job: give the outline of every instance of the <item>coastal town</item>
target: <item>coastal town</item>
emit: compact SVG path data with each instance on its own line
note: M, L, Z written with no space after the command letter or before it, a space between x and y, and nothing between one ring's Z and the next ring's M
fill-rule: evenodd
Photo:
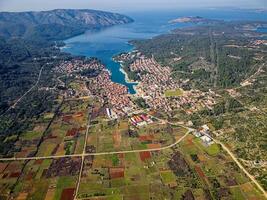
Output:
M69 61L64 61L54 68L53 71L60 74L66 74L67 76L74 77L76 74L76 78L78 78L78 77L78 73L82 72L86 70L101 70L105 68L103 64L100 63L100 61L94 58L90 59L80 59L76 58L78 59L73 59ZM83 78L82 77L81 75L79 78ZM86 77L84 76L83 76L84 79Z
M187 114L191 114L201 109L206 108L211 109L216 102L215 99L219 96L211 90L205 92L194 89L186 91L182 90L182 86L187 84L188 80L177 80L172 78L172 72L169 66L162 66L153 58L147 58L139 52L135 51L130 53L120 55L121 60L119 59L122 65L129 59L133 61L129 68L133 72L137 74L140 78L135 87L136 94L130 95L126 86L116 83L111 80L111 74L100 61L96 59L84 60L75 59L63 62L53 70L57 73L65 74L68 77L81 81L79 90L72 88L68 88L64 92L67 98L75 97L92 96L98 97L100 101L110 109L108 116L113 116L113 118L122 117L127 115L138 108L134 102L134 98L143 98L151 110L160 110L165 112L169 112L178 109L184 110ZM61 80L61 86L65 86Z
M176 80L172 78L172 73L170 67L166 66L162 66L153 58L147 58L139 52L135 51L127 54L123 54L119 56L118 60L123 64L129 60L134 60L132 64L130 64L130 70L136 73L140 78L140 80L135 88L137 93L136 92L136 96L143 98L150 107L155 110L162 110L166 112L172 111L176 109L182 109L186 111L186 113L190 114L199 110L205 108L211 109L216 102L215 99L218 95L214 91L210 90L206 92L201 91L194 89L188 91L184 91L181 89L184 84L185 86L188 80ZM167 94L172 91L177 91L170 95Z
M107 104L108 107L111 107L112 113L113 111L116 115L120 117L125 116L128 112L132 110L134 106L133 102L132 102L128 93L127 87L111 81L110 77L110 73L106 70L103 70L98 76L90 79L87 84L89 90L91 94L99 98L103 103L103 104Z
M57 73L62 73L69 77L73 78L77 81L82 81L84 87L79 87L79 90L70 88L64 91L64 95L69 98L73 97L80 98L84 96L93 96L98 98L103 104L110 108L111 112L115 118L125 116L127 112L131 111L135 107L129 96L127 87L123 85L116 83L112 82L110 77L111 75L109 71L96 59L84 60L80 60L74 59L70 61L66 61L62 63L53 70Z
M187 23L190 27L179 28L168 33L147 39L133 39L143 32L142 28L130 25L111 28L112 25L133 22L126 16L92 10L56 10L50 11L13 14L0 13L0 21L10 18L5 24L7 28L4 32L14 29L6 39L0 39L0 80L1 84L0 123L0 200L157 200L173 199L190 200L224 200L228 199L247 200L263 200L267 198L266 189L266 150L264 141L266 140L267 96L266 34L262 37L252 29L259 27L259 22L231 22L194 17L181 17L157 26L159 34L178 23ZM27 35L33 34L29 41L16 35L16 24L31 22L37 25L25 29ZM152 22L149 16L145 25L146 36L155 35L148 23ZM79 36L88 26L90 20L94 25L94 29ZM163 23L161 12L157 16L157 22Z

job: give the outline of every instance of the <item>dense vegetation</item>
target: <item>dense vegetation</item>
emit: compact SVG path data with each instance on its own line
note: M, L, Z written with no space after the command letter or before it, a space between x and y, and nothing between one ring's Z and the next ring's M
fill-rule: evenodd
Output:
M31 40L16 39L6 40L2 38L0 41L0 58L1 56L0 65L0 114L4 111L6 107L10 106L17 97L22 95L25 92L31 87L32 87L37 80L39 73L40 69L44 66L45 69L44 72L51 68L51 65L56 61L55 56L62 56L61 60L68 57L60 53L58 49L53 45L55 43L30 41Z
M257 69L256 65L257 65L263 62L259 59L255 59L255 56L261 52L256 49L252 50L242 46L249 45L252 39L261 37L261 35L255 32L243 29L241 24L224 23L212 25L200 26L176 30L171 34L163 35L149 40L133 41L137 49L149 57L154 56L161 64L170 66L173 70L173 76L178 79L182 78L185 79L190 78L192 86L200 89L204 89L208 87L226 88L236 86L243 80L253 74ZM248 23L252 26L254 23ZM252 35L249 37L246 35Z
M131 71L129 66L123 66L123 69L126 73L129 79L135 81L139 81L140 79L140 77L139 77L137 72L135 72Z
M173 111L170 115L169 120L176 121L191 121L196 129L206 123L213 131L214 137L216 137L230 148L236 155L247 169L258 179L265 189L267 188L266 181L266 173L264 169L264 162L266 159L266 108L267 104L266 63L267 59L266 54L266 45L257 43L262 40L266 42L266 35L255 31L255 28L259 27L259 23L251 22L227 22L218 24L211 24L175 30L170 34L160 36L149 40L137 41L133 41L137 49L147 56L150 57L154 56L161 64L172 68L172 76L178 80L190 80L182 86L184 90L197 89L204 91L211 89L218 94L217 103L213 108L206 108L192 114L188 114L182 110ZM267 24L264 21L262 25Z
M112 13L100 11L90 10L85 10L57 9L57 10L38 12L21 12L17 13L13 12L4 12L0 13L0 35L6 38L15 37L21 37L35 39L60 40L80 34L88 30L93 30L117 24L122 24L132 22L133 20L123 15Z
M112 13L90 10L52 10L54 11L34 12L26 12L18 13L4 12L0 13L0 155L11 156L17 150L15 144L19 136L24 132L31 129L34 123L43 122L43 117L44 113L53 113L60 103L57 99L58 95L58 90L53 89L57 84L57 75L51 70L61 62L66 60L73 59L73 57L60 51L59 47L64 45L60 40L82 33L87 30L93 30L113 25L132 22L132 19L122 15ZM100 72L91 70L82 72L87 75L93 76ZM17 100L28 91L27 95L20 101L16 104Z
M52 110L55 98L56 98L56 93L48 91L39 90L39 88L53 86L53 73L51 73L51 69L61 60L65 59L69 59L70 56L60 53L59 49L55 47L54 43L46 42L39 42L21 39L14 39L6 40L2 38L0 46L0 55L1 59L0 64L0 142L1 146L0 151L1 154L9 154L16 150L14 144L19 135L31 127L32 123L39 119L44 112L48 112ZM34 85L36 84L41 68L43 68L38 87L34 88L28 93L27 98L23 98L15 108L11 108L19 97L20 97Z
M147 105L144 99L140 97L135 99L135 103L141 108L145 109L149 108L149 105Z

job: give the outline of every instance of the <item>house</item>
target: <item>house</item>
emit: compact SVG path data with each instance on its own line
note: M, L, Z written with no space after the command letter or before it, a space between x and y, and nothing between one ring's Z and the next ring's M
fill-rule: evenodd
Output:
M205 132L208 131L209 131L209 127L207 125L203 125L202 127Z
M206 135L204 135L201 137L200 138L203 142L204 143L207 145L211 145L213 142L211 138Z

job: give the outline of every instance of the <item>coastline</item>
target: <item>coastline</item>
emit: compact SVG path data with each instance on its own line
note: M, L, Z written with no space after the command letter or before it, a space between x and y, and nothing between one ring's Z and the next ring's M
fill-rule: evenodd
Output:
M135 92L134 96L138 97L139 95L139 93L136 87L138 86L136 85L134 85L133 88Z
M123 70L123 66L124 65L120 64L120 70L119 68L120 72L122 72L125 76L125 81L126 83L135 84L139 84L139 82L137 81L130 80L127 73Z
M133 85L133 89L135 92L136 93L131 95L133 95L136 96L134 95L138 96L138 90L136 88L138 84L139 86L140 82L138 81L133 81L129 79L128 75L123 69L123 64L119 61L118 61L120 64L120 70L119 68L120 72L122 72L125 76L125 82L131 84L136 84L134 85Z

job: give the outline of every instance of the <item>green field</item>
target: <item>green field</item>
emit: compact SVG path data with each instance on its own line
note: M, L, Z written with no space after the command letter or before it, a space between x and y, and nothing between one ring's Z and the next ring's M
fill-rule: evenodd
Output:
M176 97L184 95L183 94L183 90L181 89L176 89L174 90L166 90L165 93L165 97Z
M212 144L205 149L208 154L212 156L214 156L218 154L219 152L220 154L220 146L217 144Z
M21 136L23 140L32 140L38 138L42 136L42 132L34 131L29 131L27 132L22 134L22 136Z
M164 184L172 183L176 181L176 177L173 173L172 171L164 171L160 172L160 175L162 180Z
M56 190L54 198L54 200L56 200L60 199L61 194L63 189L68 188L76 187L75 186L76 182L76 180L77 182L76 177L70 177L68 176L64 177L60 177L57 181Z

